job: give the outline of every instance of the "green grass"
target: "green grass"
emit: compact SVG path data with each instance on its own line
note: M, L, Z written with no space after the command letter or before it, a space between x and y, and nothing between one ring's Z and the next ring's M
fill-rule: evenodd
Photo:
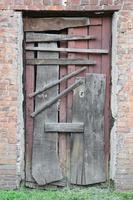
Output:
M71 189L55 190L35 190L21 189L17 191L0 191L0 200L133 200L133 192L127 193L123 193L112 191L108 189L90 188L88 189L75 189L69 190Z

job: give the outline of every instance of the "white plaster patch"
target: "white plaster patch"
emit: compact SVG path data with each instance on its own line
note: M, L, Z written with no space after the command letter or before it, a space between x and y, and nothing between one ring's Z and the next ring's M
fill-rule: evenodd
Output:
M17 118L17 173L18 177L17 184L19 186L21 180L24 179L24 142L24 127L23 110L23 98L24 100L23 93L23 84L22 80L23 70L23 45L22 47L23 39L23 30L22 13L20 12L15 12L14 14L17 21L17 46L16 51L17 49L16 55L17 53L17 58L16 65L18 73L17 75L18 91L18 104L17 109L18 107Z
M112 117L115 119L113 127L111 131L110 140L110 178L114 180L115 179L116 167L117 146L117 142L116 133L117 135L116 123L118 110L117 101L117 95L119 90L117 86L118 86L118 68L116 62L117 64L117 27L119 15L119 13L118 12L113 15L112 26L112 83L111 100L111 107Z
M62 0L62 5L65 6L66 6L67 2L67 0Z
M116 138L117 140L116 135L116 123L114 123L114 125L111 131L110 140L110 153L111 151L110 158L110 177L113 181L115 178L116 164L116 153L117 149L116 148L117 145Z

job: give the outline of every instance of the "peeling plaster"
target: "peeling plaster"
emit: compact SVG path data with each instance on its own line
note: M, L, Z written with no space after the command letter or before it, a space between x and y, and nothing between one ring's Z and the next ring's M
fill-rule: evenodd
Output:
M17 54L17 65L18 73L17 77L18 89L18 107L17 126L17 177L18 175L17 186L19 187L20 182L23 178L24 179L24 142L24 126L23 109L23 99L24 101L23 92L23 83L22 79L23 75L23 44L22 46L23 40L23 28L22 13L20 12L15 12L14 14L16 18L17 22L18 31L17 34L17 50L16 48Z
M118 79L119 75L118 76L117 58L117 34L118 34L117 30L118 26L119 12L117 12L113 15L112 24L112 75L112 83L111 100L111 108L112 116L114 119L114 124L111 131L110 140L110 177L113 181L114 180L116 171L116 164L117 140L116 133L117 135L116 123L118 110L117 101L117 95L119 91L118 83Z

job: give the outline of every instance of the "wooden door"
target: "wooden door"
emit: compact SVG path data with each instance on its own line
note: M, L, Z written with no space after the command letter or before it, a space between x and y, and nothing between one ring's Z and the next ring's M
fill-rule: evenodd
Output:
M86 185L104 182L107 180L108 174L109 148L109 132L110 110L110 73L111 69L110 58L111 30L111 17L100 17L98 18L27 18L24 20L26 61L25 70L26 110L26 182L43 186L48 184L64 186L69 184L80 185Z

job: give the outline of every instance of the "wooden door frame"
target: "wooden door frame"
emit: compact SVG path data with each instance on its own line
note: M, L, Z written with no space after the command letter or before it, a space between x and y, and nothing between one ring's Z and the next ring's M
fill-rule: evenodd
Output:
M28 123L29 124L28 126L26 122L27 116L27 110L26 112L27 106L25 109L25 126L26 130L25 137L25 147L26 145L27 141L29 145L27 145L26 149L29 148L30 145L32 145L32 134L27 134L27 130L29 129L30 126L30 130L29 132L33 131L33 121L31 118ZM30 91L33 86L34 82L34 75L33 71L32 66L29 66L28 75L25 69L24 75L25 79L24 77L25 80L27 76L27 78L28 82L25 81L25 85L24 87L26 92L26 90ZM109 179L109 164L110 148L110 131L111 127L110 125L108 132L108 137L106 139L108 145L105 147L108 148L104 151L106 151L107 158L108 156L107 160L108 160L106 167L107 178ZM27 107L31 108L33 103L31 100L28 100L28 104L26 100L27 98L27 94L25 91L25 104L26 102L29 106ZM111 17L112 13L111 11L111 15L106 13L103 14L105 15L100 15L99 17L109 16L108 15ZM110 78L111 76L111 49L110 51ZM33 54L31 52L28 54L29 58L32 58L33 56ZM111 100L111 86L109 89L109 97ZM96 15L91 13L90 16L94 16L97 17ZM109 106L110 112L110 120L111 118L111 110ZM26 172L24 173L27 173L27 170L25 166ZM26 157L28 155L25 155L25 159ZM66 13L69 14L69 13L70 12ZM26 163L26 158L25 161ZM31 180L32 182L32 177ZM81 11L80 13L82 13ZM29 78L30 76L30 80ZM27 86L26 84L27 82ZM30 155L31 157L31 154ZM26 178L26 175L25 176Z

